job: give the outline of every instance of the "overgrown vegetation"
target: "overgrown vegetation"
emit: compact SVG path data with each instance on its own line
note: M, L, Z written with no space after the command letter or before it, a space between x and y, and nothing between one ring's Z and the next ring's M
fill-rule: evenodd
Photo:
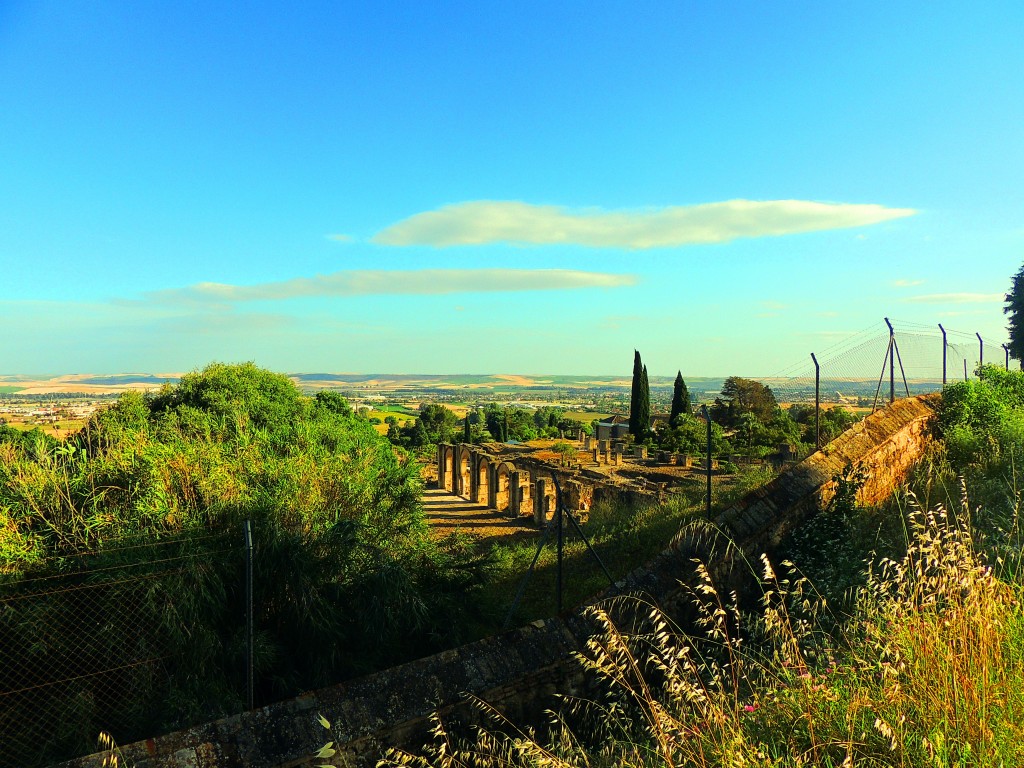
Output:
M337 395L326 391L306 399L288 378L248 365L214 364L151 396L127 393L64 443L35 432L0 431L0 599L0 642L4 651L3 691L42 685L61 659L70 658L68 678L89 674L74 684L39 688L31 710L7 697L0 705L5 732L13 733L46 711L59 713L48 734L55 742L31 747L56 759L92 742L101 722L124 740L245 709L245 559L241 523L251 521L254 538L253 588L256 703L267 702L456 644L464 639L463 601L480 580L479 565L455 542L436 544L428 537L420 506L421 482L417 465L401 456ZM139 672L100 692L94 683L102 669L128 665ZM42 584L69 587L43 601L29 598ZM92 598L87 608L81 599L84 588Z
M827 581L824 595L788 560L782 576L766 558L758 566L764 588L760 611L744 612L734 599L718 591L701 563L692 599L699 618L696 632L683 631L655 608L624 604L605 605L593 613L601 628L580 658L599 694L586 700L566 699L545 738L496 717L473 744L453 740L439 721L436 744L424 759L396 752L387 764L435 766L972 766L1007 766L1024 764L1024 609L1021 602L1021 538L1019 465L1024 443L1024 375L984 367L979 380L955 384L944 391L939 423L942 439L916 473L909 495L884 510L856 510L851 501L859 478L847 472L835 504L815 521L816 529L787 543L792 559ZM827 553L813 561L811 550Z

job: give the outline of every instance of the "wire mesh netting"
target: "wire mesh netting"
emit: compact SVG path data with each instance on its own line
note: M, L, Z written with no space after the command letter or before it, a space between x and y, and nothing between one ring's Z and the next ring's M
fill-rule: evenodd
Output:
M190 652L188 611L183 605L191 591L209 588L212 565L240 549L238 535L217 534L155 542L122 542L98 552L82 553L41 564L27 577L0 576L0 735L0 768L32 768L96 751L96 737L102 729L129 737L180 725L164 718L165 705L175 686L173 681L188 670ZM226 620L240 625L243 618L230 599L225 599Z
M892 347L889 332L885 325L873 325L815 354L819 365L820 399L823 406L876 407L889 402L890 396L901 397L940 391L942 384L971 377L981 363L1008 365L1005 347L1000 342L974 334L904 321L893 320ZM766 379L780 403L813 403L815 399L815 365L809 354L807 359L793 365Z

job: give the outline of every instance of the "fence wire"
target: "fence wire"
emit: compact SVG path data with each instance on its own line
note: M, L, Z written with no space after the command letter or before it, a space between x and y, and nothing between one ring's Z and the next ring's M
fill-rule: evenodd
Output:
M891 360L895 398L940 391L944 383L972 377L981 363L1009 366L1008 358L1001 342L971 333L946 329L944 345L942 330L937 326L927 326L913 322L893 320L894 353ZM885 325L881 324L864 329L815 354L819 365L820 401L824 407L843 406L857 408L880 406L888 402L890 394L890 335ZM764 380L772 389L780 403L813 403L815 398L815 366L809 354L805 361L800 361Z
M188 666L188 644L180 641L189 635L179 603L200 584L211 564L241 547L241 536L228 533L154 542L117 542L108 550L74 555L42 564L27 577L0 577L0 745L0 768L32 768L96 751L96 738L101 729L129 736L181 725L167 722L161 714L171 690L171 680Z

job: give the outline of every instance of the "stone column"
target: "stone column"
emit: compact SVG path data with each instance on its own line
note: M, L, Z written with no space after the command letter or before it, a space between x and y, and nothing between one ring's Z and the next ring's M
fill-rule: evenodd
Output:
M530 493L531 487L524 472L518 488L517 504L515 511L517 516L532 516L533 512L532 506L532 499Z
M521 486L521 473L518 471L511 471L508 476L509 490L509 504L507 513L510 518L517 518L521 513L521 501L522 495Z
M438 481L438 488L442 490L446 489L445 464L445 460L446 444L440 442L437 446Z
M488 498L487 502L490 509L497 509L497 487L498 483L497 470L497 464L488 463Z
M547 490L548 480L545 478L541 478L536 481L534 499L534 518L537 525L543 527L547 521L547 503L548 499Z

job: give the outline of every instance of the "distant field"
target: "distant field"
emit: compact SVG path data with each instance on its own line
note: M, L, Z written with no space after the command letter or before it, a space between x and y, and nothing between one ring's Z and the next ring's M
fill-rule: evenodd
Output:
M397 416L402 415L414 418L420 415L418 411L409 407L397 404L381 405L374 410Z
M68 419L49 424L42 425L28 424L22 421L9 421L7 426L20 431L30 431L37 428L46 433L59 438L65 437L69 434L82 428L85 424L84 420Z
M612 414L605 412L586 412L566 411L564 415L566 418L578 421L586 424L594 420L600 420L606 418Z
M395 418L400 425L407 422L411 421L416 417L405 412L397 410L374 409L367 411L361 411L362 415L369 419L374 418L380 419L382 422L389 417Z
M10 394L19 392L25 387L14 385L0 385L0 394Z

